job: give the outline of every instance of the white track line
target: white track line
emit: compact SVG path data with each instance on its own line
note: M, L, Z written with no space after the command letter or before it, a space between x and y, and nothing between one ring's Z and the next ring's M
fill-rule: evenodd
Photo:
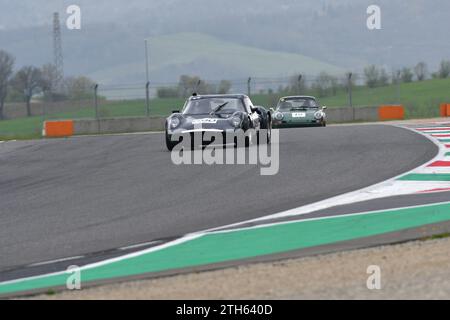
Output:
M421 169L414 173L432 174L449 174L450 172L450 167L427 167Z
M450 204L450 201L443 202L421 205L401 207L390 209L377 210L371 211L354 213L350 214L342 215L327 216L314 218L310 218L301 220L293 220L271 223L259 225L245 227L236 229L219 230L210 232L207 234L216 234L231 233L237 231L257 229L274 226L292 224L296 223L309 221L328 220L337 219L346 217L350 217L366 215L386 212L387 211L397 211L410 209L417 208L424 208Z
M163 242L164 241L159 240L157 241L153 241L142 243L132 245L119 248L118 250L127 250L142 247L144 246L151 245Z
M434 131L419 131L422 133L435 135L446 134L450 134L450 130L448 129L444 130ZM437 133L438 132L440 133Z
M33 267L46 265L55 263L68 261L78 259L86 257L84 256L74 256L72 257L63 258L59 259L51 260L43 262L35 263L28 265L28 267Z
M450 124L448 125L437 126L433 126L423 127L425 126L418 127L415 125L408 126L415 129L419 131L440 131L449 130L450 126Z
M141 251L135 252L118 257L105 260L80 267L80 271L86 270L112 263L136 257L153 252L184 243L193 240L202 236L202 234L190 234L192 235L187 235L179 239L166 243L147 249ZM68 274L66 271L60 271L41 275L23 278L2 282L0 282L0 286L2 285L6 285L32 280L53 276Z

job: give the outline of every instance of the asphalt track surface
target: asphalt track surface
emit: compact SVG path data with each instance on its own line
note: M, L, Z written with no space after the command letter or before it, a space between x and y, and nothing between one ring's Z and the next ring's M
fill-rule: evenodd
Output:
M353 125L322 128L307 128L280 130L280 170L276 176L261 176L259 167L254 165L174 165L164 146L163 134L99 136L49 140L8 142L0 144L0 280L14 278L14 271L33 263L62 258L104 252L125 246L161 239L174 238L188 233L260 217L301 206L374 184L408 171L434 158L438 148L426 138L407 130L387 125ZM40 267L39 272L52 271L49 267Z

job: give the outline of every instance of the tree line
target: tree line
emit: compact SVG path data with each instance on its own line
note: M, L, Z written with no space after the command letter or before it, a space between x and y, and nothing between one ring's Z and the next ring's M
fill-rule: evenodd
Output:
M31 116L31 100L34 95L40 94L45 101L57 101L71 99L84 99L92 96L93 81L85 76L67 77L60 79L56 67L52 64L46 64L41 67L30 66L25 66L15 71L14 68L15 58L10 54L4 50L0 50L0 120L4 120L4 106L6 101L13 102L26 102L27 116Z
M344 78L337 77L326 72L322 72L312 80L298 75L292 76L287 86L279 86L278 93L283 94L309 94L321 97L335 96L341 90L348 91L350 86L354 86L358 81L362 82L369 88L383 87L391 84L408 83L415 81L423 81L429 79L445 79L450 77L450 60L442 60L436 72L430 73L425 62L419 62L413 67L404 67L398 70L388 73L385 68L374 65L370 65L365 67L362 74L353 74L350 78L348 73ZM274 92L270 88L269 93Z
M387 73L384 68L373 65L369 66L364 69L365 82L368 87L372 88L389 84L389 80L394 84L399 82L408 83L415 81L423 81L429 78L430 76L427 66L425 62L420 62L412 68L407 67L394 71L390 77ZM442 60L437 71L430 74L432 79L444 79L450 77L450 61L446 60Z
M321 98L331 96L335 96L338 92L343 90L347 92L350 86L354 86L358 83L364 83L367 87L372 88L386 86L391 84L408 83L415 81L423 81L430 78L435 79L444 79L450 77L450 61L444 59L436 72L430 73L425 62L420 62L412 67L404 67L395 71L389 72L383 67L372 65L365 67L362 74L353 74L350 78L348 73L345 77L338 77L325 72L320 73L312 79L297 74L289 78L287 85L280 85L276 90L278 94L286 95L291 94L310 94ZM222 80L216 84L210 83L197 76L182 75L177 85L161 87L157 88L157 96L160 98L184 98L195 92L202 94L225 94L229 92L232 87L232 83L226 80ZM262 89L258 82L252 82L253 86L259 87L259 94L266 92L269 94L275 93L273 88L268 88Z
M222 80L217 84L211 83L207 81L203 80L197 76L182 75L179 79L177 86L171 86L161 87L157 88L157 96L160 98L185 98L189 96L195 92L199 94L228 94L232 86L231 82L227 80Z

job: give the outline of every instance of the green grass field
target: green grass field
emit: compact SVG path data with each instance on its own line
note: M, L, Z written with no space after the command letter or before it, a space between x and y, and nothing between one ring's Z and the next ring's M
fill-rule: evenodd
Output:
M353 91L353 104L358 107L385 104L402 103L406 108L407 118L435 117L439 115L439 104L443 102L450 102L450 79L436 79L420 82L402 84L398 87L393 85L371 89L363 86L355 87ZM26 118L0 121L0 140L21 139L40 138L44 116ZM145 100L129 100L127 101L101 102L99 108L99 117L104 118L134 116L146 116ZM184 99L179 98L168 98L166 99L152 99L150 103L150 115L157 116L167 116L174 110L180 110L184 103ZM95 112L93 108L84 108L72 112L58 113L49 115L44 119L68 119L91 118L95 117ZM340 91L335 96L327 97L320 99L321 104L331 107L348 106L348 96L346 92ZM275 105L281 95L256 94L251 96L254 104L270 107Z

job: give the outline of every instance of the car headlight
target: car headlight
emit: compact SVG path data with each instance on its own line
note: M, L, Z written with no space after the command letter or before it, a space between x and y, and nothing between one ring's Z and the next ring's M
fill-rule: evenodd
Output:
M172 117L170 121L170 126L172 129L178 127L181 121L180 120L178 117Z
M236 128L240 127L242 121L241 117L237 116L232 116L229 120L231 124L234 128Z
M275 119L278 120L282 120L284 116L283 113L279 112L276 112L275 115Z
M320 111L317 111L314 115L314 117L318 120L323 118L324 117L324 113Z

